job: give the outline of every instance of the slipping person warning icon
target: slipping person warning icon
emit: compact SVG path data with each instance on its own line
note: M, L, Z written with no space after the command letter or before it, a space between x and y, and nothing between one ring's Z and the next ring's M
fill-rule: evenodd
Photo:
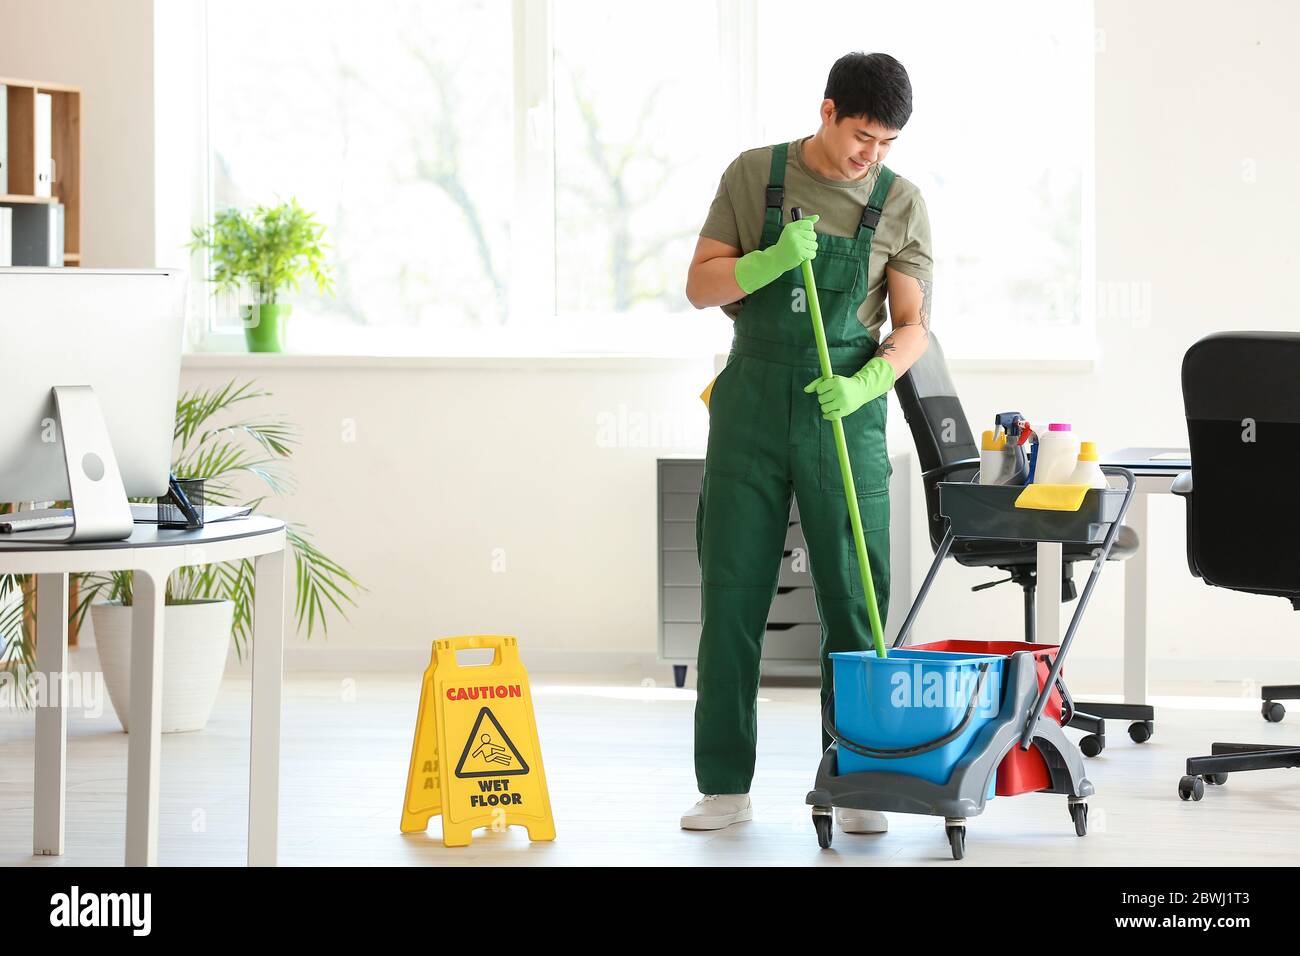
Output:
M473 725L455 771L455 776L461 778L518 775L527 774L529 769L522 756L489 708L485 706L480 711Z
M479 746L471 752L471 756L476 757L481 756L488 762L495 762L508 767L511 762L511 758L504 747L493 743L490 734L482 733Z

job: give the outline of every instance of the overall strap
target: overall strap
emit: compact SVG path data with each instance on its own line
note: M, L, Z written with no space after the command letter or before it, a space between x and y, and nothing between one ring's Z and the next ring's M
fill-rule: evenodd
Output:
M857 240L865 240L869 252L871 241L882 214L887 195L896 175L888 168L881 165L876 182L867 204L864 208L857 235Z
M782 227L784 195L784 180L787 161L788 143L784 143L773 146L769 182L766 191L764 221L764 231L772 234L774 242Z

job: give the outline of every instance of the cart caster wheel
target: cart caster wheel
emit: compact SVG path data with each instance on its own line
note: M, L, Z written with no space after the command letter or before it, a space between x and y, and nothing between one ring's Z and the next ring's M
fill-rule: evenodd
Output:
M1095 734L1089 734L1081 738L1080 743L1080 749L1083 755L1090 758L1098 756L1105 749L1105 738Z
M1198 776L1191 776L1185 775L1179 780L1178 793L1181 800L1200 801L1204 794L1204 781Z
M686 682L687 672L687 665L673 665L674 684L677 689L684 688Z
M1070 816L1074 823L1076 835L1080 837L1086 836L1087 830L1088 807L1085 802L1070 803L1069 810Z
M812 818L817 837L818 844L821 849L829 849L832 843L833 825L833 817L829 811L819 812L815 808Z
M1128 729L1129 736L1134 743L1139 744L1145 743L1153 736L1154 728L1153 721L1139 721L1131 724Z
M1212 773L1203 775L1204 783L1211 785L1222 786L1226 784L1228 777L1228 773Z
M1265 720L1272 723L1277 723L1282 721L1286 713L1286 709L1281 703L1272 701L1265 701L1262 705L1262 714Z
M947 834L951 849L952 855L954 860L962 860L965 854L966 832L966 827L963 825L947 825L945 829Z

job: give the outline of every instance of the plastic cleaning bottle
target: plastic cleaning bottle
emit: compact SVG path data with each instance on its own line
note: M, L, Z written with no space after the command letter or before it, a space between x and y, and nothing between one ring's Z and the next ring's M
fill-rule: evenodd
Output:
M1080 449L1078 438L1073 433L1069 423L1050 423L1046 432L1040 433L1033 479L1034 483L1051 484L1063 484L1070 483L1070 478L1077 465Z
M1109 484L1105 475L1101 470L1094 442L1081 442L1076 466L1069 479L1066 483L1087 485L1091 488L1108 488Z
M986 430L982 432L979 480L981 485L1006 484L1014 467L1015 459L1014 454L1008 454L1006 433L998 433L995 439L993 430Z
M996 480L987 482L983 479L985 472L981 468L981 483L1009 485L1024 485L1029 481L1030 466L1025 445L1034 436L1030 424L1017 412L1006 412L996 414L992 440L996 445L1001 438L1006 444L1001 446L1005 456ZM984 456L982 450L981 455L982 464Z

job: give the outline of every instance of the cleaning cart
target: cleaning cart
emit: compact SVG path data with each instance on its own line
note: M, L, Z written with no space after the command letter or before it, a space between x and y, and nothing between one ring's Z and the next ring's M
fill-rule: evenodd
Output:
M1082 754L1060 729L1069 722L1072 705L1060 675L1066 657L1133 496L1136 477L1124 468L1104 467L1106 474L1125 478L1126 488L1087 489L1077 510L1046 510L1015 507L1024 486L939 483L939 504L948 529L889 654L882 658L870 651L834 654L835 685L822 718L832 742L821 760L814 789L806 795L820 847L831 846L833 807L943 816L953 858L964 858L967 820L980 814L995 793L1039 792L1065 795L1077 836L1087 834L1087 798L1095 791L1084 770ZM912 628L939 570L957 538L1095 544L1095 561L1060 646L1030 645L1014 650L1003 642L951 641L919 648L906 648Z

